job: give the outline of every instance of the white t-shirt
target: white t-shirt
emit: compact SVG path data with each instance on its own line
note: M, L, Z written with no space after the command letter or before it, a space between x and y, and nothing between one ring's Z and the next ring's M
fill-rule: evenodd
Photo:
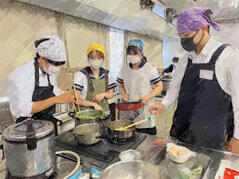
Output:
M142 97L150 94L153 90L153 86L159 82L161 80L158 72L157 69L144 59L143 60L141 64L140 64L138 69L132 69L132 65L124 64L124 65L121 70L119 77L117 79L118 83L119 83L123 84L126 91L129 97L129 101L133 102L138 101ZM137 118L134 119L135 122L146 118L151 117L151 121L137 126L137 128L150 128L155 127L155 117L149 113L149 112L148 108L155 103L154 98L153 98L145 105L139 110L140 114Z

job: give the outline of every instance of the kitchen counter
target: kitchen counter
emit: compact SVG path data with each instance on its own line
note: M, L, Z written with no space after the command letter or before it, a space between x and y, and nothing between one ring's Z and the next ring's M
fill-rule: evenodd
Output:
M229 161L231 167L236 168L234 169L239 170L239 156L238 154L234 154L226 151L222 151L210 149L207 149L193 146L179 142L178 142L174 140L170 139L168 140L181 145L182 145L191 149L192 151L208 155L210 158L211 156L211 161L208 168L205 173L203 178L208 179L213 179L215 176L217 172L220 165L221 160L224 160ZM138 147L139 150L143 150L145 155L146 161L150 161L151 163L155 163L155 161L160 152L165 147L157 145L153 145L152 143L157 137L152 136L148 136L146 140ZM168 139L166 138L161 138L164 139Z
M218 169L221 160L227 160L231 162L234 168L239 166L239 155L230 153L225 151L221 151L194 147L178 142L175 141L170 139L171 141L185 146L191 149L196 152L202 153L208 155L212 159L207 170L206 171L203 178L208 179L213 179ZM155 164L155 161L157 157L164 147L163 146L155 145L152 144L155 139L159 137L155 136L151 136L147 135L147 137L137 148L137 150L141 151L144 155L144 160ZM85 156L80 156L81 158L81 162L83 165L82 167L84 172L89 172L91 167L95 167L94 163L95 165L97 162L97 165L101 162ZM115 160L116 163L119 160ZM163 138L161 139L165 139L167 138Z
M195 147L180 143L171 139L169 140L171 141L183 145L193 150L193 151L202 153L207 155L211 157L211 161L208 168L205 173L204 177L202 178L209 179L213 179L218 169L221 160L227 160L231 162L231 163L234 167L238 167L239 165L239 155L230 153L225 151L220 151L214 150ZM164 147L165 146L153 145L153 141L158 137L156 136L151 136L147 135L146 139L137 147L137 150L141 151L144 155L144 160L155 164L155 161L157 157L160 153ZM73 161L69 159L62 157L58 156L60 157L57 157L58 172L58 176L55 178L61 178L73 169L76 163ZM82 155L80 155L81 161L81 168L82 166L84 172L90 172L91 167L95 167L95 164L99 165L100 164L104 165L103 164L96 160ZM3 167L1 168L0 169L0 178L4 178L5 174L5 168ZM57 147L57 150L63 150L61 149ZM119 160L115 160L116 163ZM161 139L165 139L167 138L163 138Z

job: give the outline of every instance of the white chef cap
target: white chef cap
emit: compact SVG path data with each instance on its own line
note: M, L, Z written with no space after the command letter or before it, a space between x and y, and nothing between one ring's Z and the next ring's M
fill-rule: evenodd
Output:
M66 52L64 42L56 35L52 35L54 36L44 37L49 40L44 41L37 46L36 50L40 56L43 56L52 61L57 62L65 62L66 60Z

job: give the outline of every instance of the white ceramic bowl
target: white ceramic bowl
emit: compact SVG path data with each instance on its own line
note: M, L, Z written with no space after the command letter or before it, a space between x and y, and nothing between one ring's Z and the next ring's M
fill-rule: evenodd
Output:
M179 163L183 163L187 161L191 156L195 155L196 154L187 148L182 146L180 146L170 143L168 144L167 145L167 152L169 159L173 161L174 162Z

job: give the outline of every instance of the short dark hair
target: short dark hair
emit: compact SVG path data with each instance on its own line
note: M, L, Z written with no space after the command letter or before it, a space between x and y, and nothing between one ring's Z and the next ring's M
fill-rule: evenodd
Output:
M61 62L56 62L49 59L46 59L47 62L54 66L61 66L65 64L65 61Z
M48 38L42 38L44 39L37 40L34 42L35 46L36 49L40 44L41 43L45 41L48 41L50 39Z
M137 55L139 50L141 53L141 50L139 48L132 46L128 46L126 50L126 54L130 54L131 51L134 55Z
M208 33L210 33L210 25L208 25Z
M179 60L179 58L177 57L173 57L172 62L176 62L176 64Z

